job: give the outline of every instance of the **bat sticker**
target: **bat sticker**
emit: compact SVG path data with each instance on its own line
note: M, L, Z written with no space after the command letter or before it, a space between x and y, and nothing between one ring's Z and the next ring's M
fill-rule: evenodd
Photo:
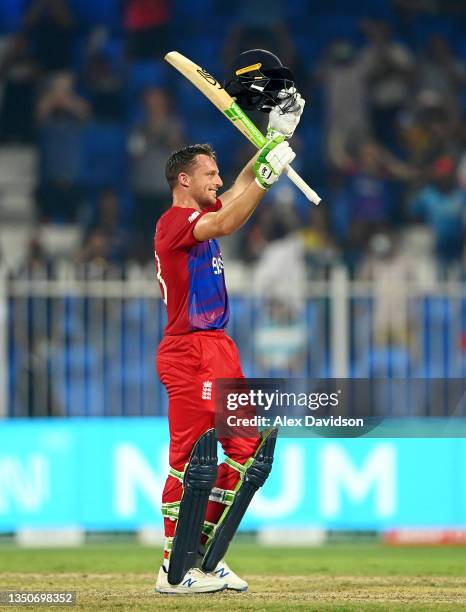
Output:
M216 86L220 89L223 89L222 85L209 73L204 69L201 68L196 71L208 82L208 83L214 86Z

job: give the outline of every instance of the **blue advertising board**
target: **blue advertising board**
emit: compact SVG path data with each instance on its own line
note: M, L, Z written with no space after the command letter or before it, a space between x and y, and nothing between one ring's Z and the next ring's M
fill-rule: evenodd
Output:
M270 478L257 495L242 524L242 529L319 527L337 529L387 529L405 527L438 527L461 528L466 526L466 439L325 439L282 439L278 440L275 463ZM12 420L3 421L0 426L0 531L12 531L22 528L50 528L79 527L91 530L127 530L150 526L161 526L160 499L168 467L168 425L164 418Z

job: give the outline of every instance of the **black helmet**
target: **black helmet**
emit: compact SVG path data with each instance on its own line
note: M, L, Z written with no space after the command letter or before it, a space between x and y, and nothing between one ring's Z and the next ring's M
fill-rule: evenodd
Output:
M241 108L245 110L260 110L267 113L279 103L286 101L284 111L288 106L293 107L296 94L290 94L288 98L278 98L278 93L283 89L294 87L294 76L288 68L284 67L278 57L271 52L261 49L255 49L241 53L235 61L232 68L235 76L230 80L225 82L224 87L229 94L234 97Z

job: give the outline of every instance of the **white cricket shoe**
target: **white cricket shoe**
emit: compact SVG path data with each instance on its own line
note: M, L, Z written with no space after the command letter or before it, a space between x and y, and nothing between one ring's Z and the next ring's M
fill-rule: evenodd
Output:
M237 575L232 571L224 560L221 560L213 572L210 574L217 577L222 581L226 583L226 589L241 592L247 591L248 587L248 583Z
M176 585L171 585L168 581L168 573L162 565L158 574L156 585L156 591L165 594L183 594L210 593L222 591L227 588L226 581L217 577L212 574L207 574L197 568L193 568L187 571L180 584Z

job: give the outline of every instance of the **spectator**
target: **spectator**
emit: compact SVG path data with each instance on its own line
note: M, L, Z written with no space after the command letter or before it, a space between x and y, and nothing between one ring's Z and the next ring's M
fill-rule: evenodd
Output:
M63 412L52 387L49 374L50 360L50 355L53 349L49 328L52 324L47 314L50 310L50 300L48 296L37 296L33 298L29 297L17 298L16 308L22 309L26 312L42 312L46 316L34 318L34 325L20 325L17 330L16 347L17 355L16 370L18 396L15 417L33 417L62 416ZM15 273L16 278L37 280L50 278L53 268L52 262L38 236L33 236L28 243L26 252Z
M466 70L463 62L454 55L447 39L443 36L438 34L430 37L425 51L422 55L418 63L416 72L417 76L417 87L419 91L423 91L428 90L436 93L444 99L448 107L458 115L459 94L466 83Z
M347 263L352 264L357 262L364 251L372 234L386 229L396 218L395 198L393 197L391 181L395 179L410 179L417 175L412 169L392 156L387 150L371 139L364 139L354 144L354 153L350 154L343 150L339 151L337 159L339 169L346 174L346 180L333 207L334 224L346 251Z
M410 320L410 315L408 305L408 283L416 278L415 273L416 264L400 247L399 237L392 232L374 234L369 242L369 248L362 262L359 272L359 279L372 282L374 289L374 299L373 326L376 344L383 346L393 346L408 347L413 339L410 335L414 322Z
M248 264L257 261L264 248L268 244L267 231L268 224L263 211L258 211L256 219L252 220L241 230L244 238L238 254L243 261ZM268 215L268 210L265 214L266 218Z
M90 109L88 103L74 92L74 77L67 72L54 75L50 80L49 87L38 101L36 113L41 130L40 152L41 156L41 175L37 198L40 219L59 222L67 222L75 220L79 209L82 197L78 182L81 164L81 124L90 117Z
M45 276L49 275L52 270L52 262L45 249L38 237L32 237L28 244L24 259L20 264L17 273L19 277L30 278Z
M274 219L273 215L268 218L270 225L268 230L269 242L262 251L254 269L253 281L254 293L258 297L266 295L267 299L260 307L255 336L257 366L260 374L277 377L293 375L302 376L306 361L307 341L304 317L304 304L306 293L306 274L305 253L300 233L296 231L296 220L290 210L288 215L278 215L275 222L270 223Z
M66 70L72 66L75 37L77 33L72 13L67 0L33 0L25 15L24 24L24 31L27 35L34 56L40 68L45 72Z
M310 208L309 219L309 224L301 230L300 234L303 243L308 271L314 279L325 273L327 268L336 262L337 256L337 251L332 238L329 232L328 221L328 211L319 206Z
M81 121L86 120L90 114L90 108L88 103L74 91L75 80L73 75L68 72L61 72L50 78L48 88L39 100L37 107L37 118L40 123L46 122L49 118L55 119L66 118L75 119Z
M124 262L128 255L130 244L130 237L128 232L124 228L121 222L121 209L118 197L114 189L108 188L101 191L99 195L96 213L87 233L86 243L88 247L92 245L88 252L92 252L98 241L95 235L104 237L105 247L105 257L111 262L120 264ZM88 240L89 236L93 237Z
M350 41L338 40L330 45L317 71L317 78L323 86L326 140L326 149L327 157L331 164L335 162L336 151L346 147L349 140L357 136L370 134L371 130L370 119L368 109L367 84L368 67L365 62L361 61L355 48Z
M428 172L434 160L441 155L458 155L459 141L461 137L461 129L455 114L444 97L437 92L429 90L420 91L409 106L399 116L399 127L400 139L406 152L406 156L409 162L417 166L420 170Z
M28 352L23 352L18 360L16 373L18 394L17 408L14 417L18 418L37 417L58 417L64 415L63 407L59 401L51 382L49 373L51 361L48 355L52 352L50 348L49 339L44 331L35 329L33 337L28 342ZM44 303L40 304L41 298L36 298L35 306L44 308Z
M31 143L35 135L34 100L39 73L37 65L30 52L24 33L12 37L7 41L0 62L0 79L3 83L3 93L0 105L0 141L11 143Z
M96 226L91 228L85 237L81 248L76 256L76 262L83 265L78 268L78 274L81 278L89 280L112 279L123 279L125 272L124 262L114 256L114 246L113 237L104 227Z
M393 136L395 132L395 118L400 109L406 104L411 92L411 83L415 67L414 58L408 48L393 39L389 22L367 20L362 23L362 28L368 38L369 43L361 53L361 63L366 67L368 79L368 93L375 138L387 146L393 147L395 143Z
M90 56L84 69L83 78L83 85L89 97L92 108L92 114L97 121L104 121L118 122L124 120L126 111L124 98L123 83L123 78L120 70L115 68L103 49L94 53Z
M265 246L254 268L254 290L258 296L266 295L286 304L294 311L299 312L303 305L306 287L306 271L304 247L298 232L288 230L282 223L281 234L276 233L276 237Z
M82 248L78 256L78 261L83 263L92 264L97 268L102 270L106 270L110 264L110 247L108 239L104 231L101 228L97 227L92 229L86 237Z
M124 23L127 34L127 48L129 56L134 59L149 59L162 57L168 50L170 39L171 3L167 0L125 0Z
M243 238L239 255L244 262L249 263L257 263L264 260L265 251L268 245L272 243L279 246L281 240L286 238L290 233L296 229L298 225L294 211L290 208L291 203L280 197L280 200L268 200L267 205L261 208L257 211L257 217L249 222L242 231ZM287 207L284 209L278 210L283 202ZM272 199L275 194L271 194Z
M261 309L254 335L256 360L259 375L276 377L305 376L305 370L307 351L307 341L306 326L302 311L300 312L293 309L286 300L272 298L267 300L261 305Z
M143 236L144 245L148 253L152 252L151 243L156 222L158 218L170 204L170 196L165 176L165 161L170 154L181 145L184 140L182 125L180 120L171 107L167 93L163 89L155 88L148 88L143 93L143 100L145 115L144 120L134 128L130 136L128 146L131 159L130 179L135 201L133 225L138 233Z
M442 264L447 265L460 259L463 251L464 245L466 221L466 191L460 188L457 181L455 160L448 156L442 156L434 162L432 172L433 182L417 193L410 205L411 213L414 217L419 217L429 225L435 237L435 246L436 254Z

